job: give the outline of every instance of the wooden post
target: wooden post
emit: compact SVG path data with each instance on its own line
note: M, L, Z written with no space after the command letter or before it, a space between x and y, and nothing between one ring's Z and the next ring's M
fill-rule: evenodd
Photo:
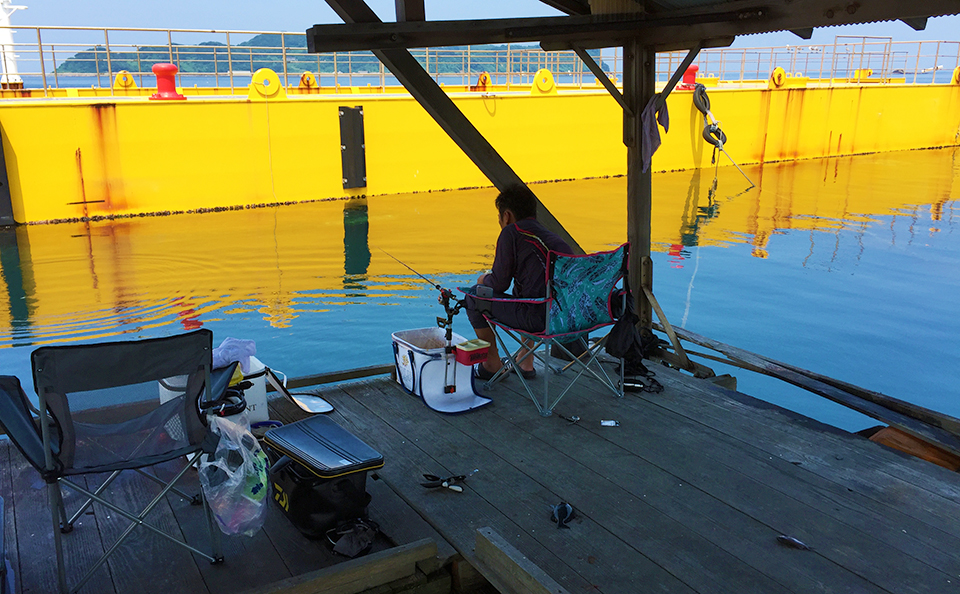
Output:
M397 18L397 22L416 21L425 21L425 13L424 0L395 0Z
M652 189L652 171L642 172L641 147L642 138L640 114L655 92L655 48L643 46L639 38L633 38L624 47L623 96L628 109L624 114L624 144L628 147L627 166L627 236L631 246L629 276L642 333L650 333L652 326L652 308L648 300L644 297L645 289L652 291L651 230Z

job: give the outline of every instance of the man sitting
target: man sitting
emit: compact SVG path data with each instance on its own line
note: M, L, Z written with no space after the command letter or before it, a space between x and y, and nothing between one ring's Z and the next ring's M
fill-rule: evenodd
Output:
M548 251L571 253L569 245L536 220L537 199L526 186L518 185L506 189L495 199L501 231L497 241L494 261L491 271L477 278L477 288L488 287L494 299L543 299L546 294L545 282ZM486 301L467 295L465 305L469 320L478 337L490 343L487 360L476 365L476 376L483 380L490 379L502 366L494 334L484 318L482 311L505 325L530 332L540 332L544 330L546 315L545 305L541 303ZM536 375L533 365L533 357L521 352L518 356L520 371L525 379L533 379ZM507 293L512 282L513 294Z

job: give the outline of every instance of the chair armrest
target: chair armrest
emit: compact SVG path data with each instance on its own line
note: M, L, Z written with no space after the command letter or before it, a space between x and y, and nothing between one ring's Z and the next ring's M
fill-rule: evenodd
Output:
M212 370L210 374L211 379L210 401L203 401L203 395L201 395L200 407L205 408L209 406L213 403L223 398L237 367L240 362L234 362L225 367Z
M546 297L542 298L518 298L507 295L495 293L490 297L476 295L476 286L472 287L458 287L458 290L465 294L474 297L476 300L494 302L511 303L544 304L549 301Z

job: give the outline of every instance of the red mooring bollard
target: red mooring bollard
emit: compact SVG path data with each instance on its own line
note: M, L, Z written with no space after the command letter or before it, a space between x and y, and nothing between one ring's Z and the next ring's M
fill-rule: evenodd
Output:
M699 68L697 65L690 65L683 74L682 83L677 85L677 89L684 90L690 90L694 88L696 84L696 79Z
M158 63L153 65L152 70L157 78L157 92L148 98L152 100L185 100L186 96L177 93L175 79L178 69L177 65L166 63Z

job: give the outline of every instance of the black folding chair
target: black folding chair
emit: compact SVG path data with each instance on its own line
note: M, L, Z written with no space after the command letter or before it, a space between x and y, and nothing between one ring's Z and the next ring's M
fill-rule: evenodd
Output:
M0 376L0 423L28 461L37 469L47 484L55 542L60 592L78 591L136 527L141 526L214 563L222 562L219 533L203 495L191 496L173 487L204 452L213 453L217 439L208 429L200 407L219 398L227 388L234 367L212 372L212 332L206 329L166 338L39 348L32 353L34 384L40 406L34 409L15 376ZM69 533L77 520L94 501L131 521L130 526L74 586L68 590L61 534ZM145 517L171 490L203 507L211 537L212 553L207 554L143 521ZM163 488L140 513L125 510L104 498L104 491L122 470L134 470ZM147 467L186 456L186 461L169 482L143 470ZM61 490L61 484L87 497L86 502L68 519ZM110 472L104 484L91 491L73 477ZM170 378L180 378L183 391L168 390Z

